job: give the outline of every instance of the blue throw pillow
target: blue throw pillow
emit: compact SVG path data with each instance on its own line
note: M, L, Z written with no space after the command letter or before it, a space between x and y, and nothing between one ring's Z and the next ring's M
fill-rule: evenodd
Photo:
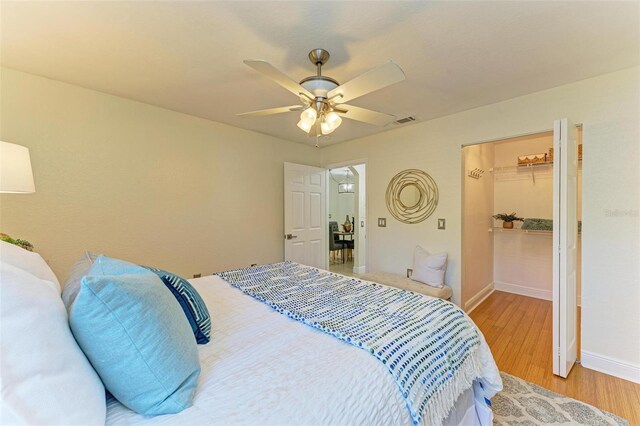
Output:
M166 288L163 282L154 274L124 274L126 275L86 276L82 279L80 291L69 313L69 322L74 336L106 387L121 403L140 414L155 415L177 413L191 406L200 372L197 346L192 336L189 324L176 300Z
M91 275L149 274L159 276L162 281L179 303L188 321L198 344L205 344L210 341L211 329L211 322L209 313L205 303L197 292L188 281L174 274L163 270L145 266L141 266L128 262L100 255L94 263L89 273Z
M181 306L190 324L198 344L205 344L210 341L211 327L210 316L206 305L196 290L191 285L188 281L172 273L159 269L146 266L142 266L158 275L164 283L171 291Z
M89 271L88 275L100 275L104 276L109 275L122 275L126 274L133 275L152 275L151 271L136 264L129 262L109 257L101 254L94 261Z

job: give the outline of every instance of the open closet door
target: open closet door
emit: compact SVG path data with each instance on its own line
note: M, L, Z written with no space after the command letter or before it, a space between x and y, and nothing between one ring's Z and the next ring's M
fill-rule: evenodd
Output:
M577 170L578 164L576 134L576 127L567 118L554 121L554 190L553 223L553 373L566 378L577 358L577 307L576 290L577 268Z
M326 222L326 169L291 163L284 163L284 249L285 259L309 266L323 269L327 269L328 243L328 228Z

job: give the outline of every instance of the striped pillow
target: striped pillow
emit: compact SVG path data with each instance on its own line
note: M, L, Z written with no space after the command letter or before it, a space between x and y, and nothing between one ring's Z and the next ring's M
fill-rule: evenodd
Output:
M190 324L198 344L205 344L210 341L211 327L210 315L204 302L196 290L191 285L188 281L181 277L164 270L142 265L141 266L158 275L168 289L172 292L174 296L180 304Z

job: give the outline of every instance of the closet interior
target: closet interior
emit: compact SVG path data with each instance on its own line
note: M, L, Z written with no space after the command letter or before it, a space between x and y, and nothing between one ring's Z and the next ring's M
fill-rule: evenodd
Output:
M463 174L462 257L463 261L462 306L469 312L490 294L493 289L552 301L553 269L552 247L553 241L552 223L553 211L553 131L463 147ZM579 151L577 216L580 231L581 226L582 146L582 131L579 127L577 133ZM580 307L581 233L578 237L577 300ZM499 214L514 215L518 220L505 224L494 216Z

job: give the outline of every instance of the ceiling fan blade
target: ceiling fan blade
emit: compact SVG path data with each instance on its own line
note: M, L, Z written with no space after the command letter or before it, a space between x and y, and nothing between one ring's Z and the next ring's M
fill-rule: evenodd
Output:
M293 106L280 107L260 110L249 112L237 114L235 115L239 116L264 116L277 114L294 111L298 111L302 110L305 106L295 105L291 105Z
M336 105L335 111L342 117L379 126L384 126L395 120L395 116L371 110L344 104Z
M331 90L328 94L329 99L336 97L334 102L339 103L347 102L356 98L399 82L405 80L405 75L401 68L391 60L385 64L369 71Z
M263 60L245 60L244 63L250 67L268 77L283 87L297 96L304 95L310 99L314 99L314 96L307 90L299 84L270 64L270 63Z

